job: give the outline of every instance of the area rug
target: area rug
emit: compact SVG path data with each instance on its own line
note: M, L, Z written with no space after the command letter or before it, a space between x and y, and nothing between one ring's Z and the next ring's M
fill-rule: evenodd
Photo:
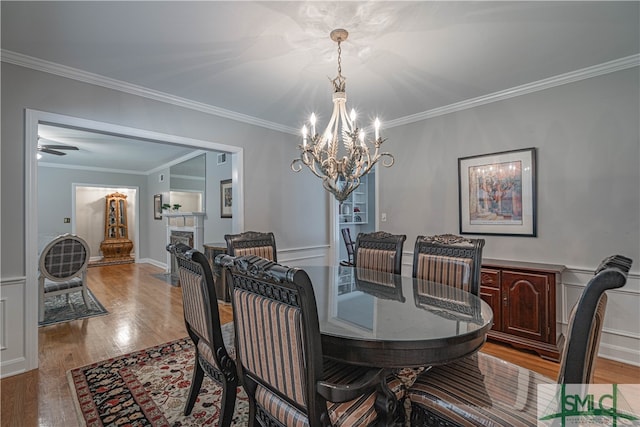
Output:
M39 326L45 326L49 325L108 314L108 312L88 288L89 301L88 305L85 305L81 292L74 292L69 294L69 303L66 295L59 295L45 298L45 311L43 321L39 322Z
M177 427L218 425L222 388L206 375L192 413L188 416L183 416L183 411L190 387L194 363L194 349L190 339L185 338L68 371L67 376L74 399L80 425L91 427L114 426L168 426ZM232 426L248 426L248 401L243 389L239 386Z

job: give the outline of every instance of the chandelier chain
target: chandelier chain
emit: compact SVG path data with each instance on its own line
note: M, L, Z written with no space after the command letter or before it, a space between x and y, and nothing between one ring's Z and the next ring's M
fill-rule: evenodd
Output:
M337 60L338 66L338 76L341 77L342 77L341 72L341 41L338 41L338 62Z

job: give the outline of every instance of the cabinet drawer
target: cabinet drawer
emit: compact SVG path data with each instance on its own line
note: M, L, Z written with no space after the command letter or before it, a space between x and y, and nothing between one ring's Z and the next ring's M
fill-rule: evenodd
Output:
M495 288L499 289L501 281L500 280L501 275L499 270L490 269L486 268L481 268L481 286L486 287Z

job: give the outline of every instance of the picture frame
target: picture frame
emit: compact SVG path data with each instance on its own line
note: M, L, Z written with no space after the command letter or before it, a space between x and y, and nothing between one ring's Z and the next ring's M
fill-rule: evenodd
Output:
M459 234L496 235L530 237L537 237L536 198L537 194L536 183L536 148L522 149L458 158L459 220Z
M230 179L220 181L220 218L232 218L232 207L233 203L232 192L232 180Z
M162 194L157 194L155 195L154 196L154 219L157 220L161 220L162 218Z

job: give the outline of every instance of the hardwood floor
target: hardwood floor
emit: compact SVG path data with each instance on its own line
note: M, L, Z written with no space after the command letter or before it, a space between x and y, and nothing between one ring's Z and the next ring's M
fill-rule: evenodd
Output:
M108 311L108 315L39 328L39 369L0 380L1 407L0 418L2 427L38 426L67 427L79 426L65 373L70 369L187 336L184 327L180 289L169 285L163 278L163 270L148 264L126 264L118 266L93 267L89 269L90 288ZM482 350L554 378L559 364L544 360L534 354L516 350L510 347L488 342ZM596 383L640 383L640 368L604 359L598 359L595 378ZM232 317L230 305L220 304L222 321L230 321Z

